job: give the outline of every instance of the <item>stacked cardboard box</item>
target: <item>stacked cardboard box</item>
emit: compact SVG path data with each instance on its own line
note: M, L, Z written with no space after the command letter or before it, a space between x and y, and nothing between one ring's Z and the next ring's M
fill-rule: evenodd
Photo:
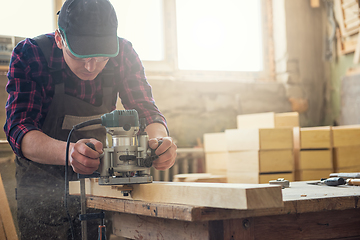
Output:
M295 180L305 181L308 180L319 180L322 178L327 178L331 172L333 172L332 146L331 139L331 126L326 126L324 127L316 127L300 128L300 150L298 159L295 163Z
M360 172L360 125L350 125L344 126L332 127L333 147L334 147L333 151L334 157L334 168L335 172Z

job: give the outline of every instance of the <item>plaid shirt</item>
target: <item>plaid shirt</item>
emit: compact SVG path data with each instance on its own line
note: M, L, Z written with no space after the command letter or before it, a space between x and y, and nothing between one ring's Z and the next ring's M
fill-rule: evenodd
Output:
M6 105L6 113L7 117L4 128L8 141L16 154L23 157L20 146L21 140L26 133L31 130L41 130L50 107L54 94L55 85L50 74L49 69L54 70L58 70L62 77L59 79L65 83L65 93L72 96L76 97L96 106L101 105L102 99L102 84L101 79L97 78L92 81L83 81L77 78L70 82L65 80L70 76L75 76L67 66L63 57L62 50L57 47L54 37L54 33L46 35L53 43L50 61L47 63L43 54L35 41L31 39L26 39L22 41L14 48L11 59L8 75L8 82L5 90L9 93ZM166 126L166 121L164 117L156 106L152 96L151 87L147 82L141 61L132 47L132 44L126 40L119 38L119 52L118 56L109 60L105 68L111 67L116 69L119 78L114 79L113 83L114 91L114 99L116 99L118 93L125 109L137 109L140 118L146 118L147 125L154 122L160 122ZM113 109L116 109L116 102L114 101Z

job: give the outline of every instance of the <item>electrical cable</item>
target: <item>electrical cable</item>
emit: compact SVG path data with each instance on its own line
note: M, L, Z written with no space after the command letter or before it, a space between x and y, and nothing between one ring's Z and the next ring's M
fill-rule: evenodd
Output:
M76 130L84 127L92 125L101 124L103 120L99 119L91 119L93 120L86 121L76 125L70 130L67 140L66 149L65 169L65 188L64 205L67 215L69 221L72 239L72 240L76 239L74 237L74 229L71 217L68 209L68 205L67 200L68 202L69 188L68 170L69 162L68 164L69 159L69 155L70 141L72 133Z

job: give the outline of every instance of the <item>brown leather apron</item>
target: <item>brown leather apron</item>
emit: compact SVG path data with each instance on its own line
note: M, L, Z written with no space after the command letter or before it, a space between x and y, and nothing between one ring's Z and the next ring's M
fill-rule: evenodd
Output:
M41 164L22 158L16 158L16 165L17 193L18 215L18 223L22 239L71 239L70 227L64 206L64 189L65 183L64 178L65 166ZM93 118L97 118L102 114L110 112L113 108L116 95L114 94L110 84L114 74L104 70L97 78L102 78L103 100L100 106L94 106L75 97L70 96L64 93L64 82L55 85L55 92L50 109L47 115L43 126L42 131L51 137L60 140L66 141L69 133L73 125ZM95 138L101 141L105 144L106 134L105 129L99 125L76 131L72 135L71 142L75 142L80 139L87 138ZM80 212L80 204L79 197L70 196L68 199L68 206L74 227L76 239L81 239L81 229L78 215ZM88 239L97 239L97 230L98 220L93 225L89 220L88 225ZM76 180L77 175L70 166L68 172L69 180Z

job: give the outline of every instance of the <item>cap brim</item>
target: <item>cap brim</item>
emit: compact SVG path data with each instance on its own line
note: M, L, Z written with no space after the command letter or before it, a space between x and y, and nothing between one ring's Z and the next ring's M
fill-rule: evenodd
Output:
M65 38L66 38L67 43L70 50L73 55L80 58L99 57L114 57L118 55L119 49L119 44L117 35L111 36L77 36L69 34L66 34Z

